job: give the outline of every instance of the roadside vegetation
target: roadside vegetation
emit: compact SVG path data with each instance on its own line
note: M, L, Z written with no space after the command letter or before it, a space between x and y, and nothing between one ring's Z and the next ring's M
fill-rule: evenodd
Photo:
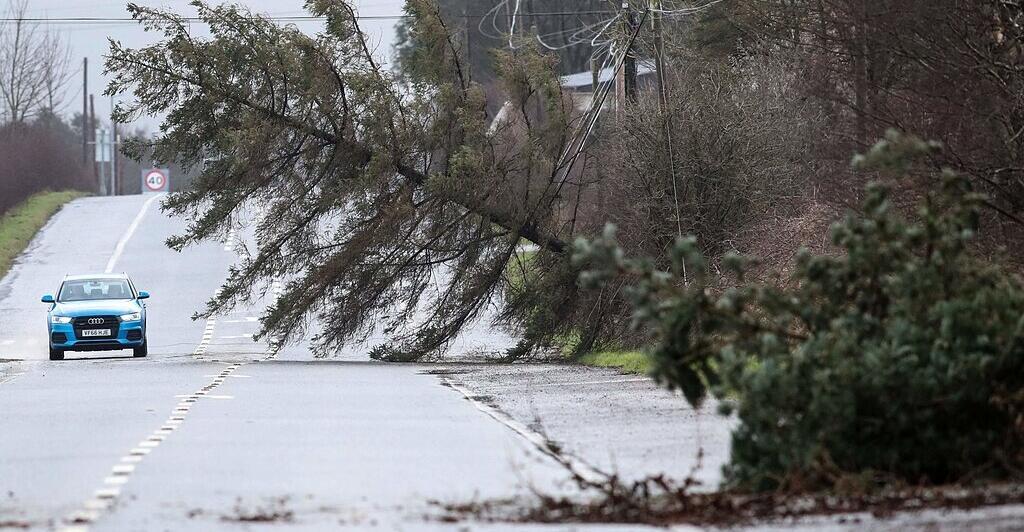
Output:
M649 356L645 352L638 350L623 351L611 350L597 351L587 353L578 358L581 364L597 367L615 368L627 373L640 374L645 375L651 372L651 361Z
M0 214L43 190L92 190L95 184L92 164L83 160L83 130L90 131L81 114L69 118L64 116L65 109L71 101L68 87L73 75L70 47L63 34L58 29L30 16L29 0L3 0L0 4L0 114Z
M29 244L36 234L46 223L64 204L85 194L79 191L62 191L58 192L44 191L35 194L0 216L0 279L8 272L14 260Z
M610 226L602 240L578 243L578 259L595 267L583 275L587 283L597 284L625 273L638 279L628 290L639 325L653 334L652 375L671 388L679 389L695 407L710 393L720 400L725 414L735 410L741 425L734 431L731 461L725 472L728 486L751 491L868 490L892 484L943 484L963 480L1003 480L1016 477L1024 466L1024 428L1020 423L1024 400L1024 291L1018 278L999 266L973 258L969 247L977 237L982 196L972 191L963 177L945 168L938 187L922 199L913 217L894 212L889 188L875 183L868 188L863 215L852 215L832 228L832 242L843 252L836 255L800 254L790 282L782 286L745 280L753 259L731 254L722 263L738 284L719 292L710 292L708 263L692 239L679 239L671 250L673 266L668 272L655 268L650 260L624 258ZM861 167L884 167L905 176L912 158L935 152L938 146L893 132L857 162ZM684 264L689 274L688 282L681 281Z

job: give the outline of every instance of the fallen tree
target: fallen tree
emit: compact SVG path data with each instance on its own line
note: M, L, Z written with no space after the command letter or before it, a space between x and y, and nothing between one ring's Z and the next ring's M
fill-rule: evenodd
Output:
M259 246L233 269L221 295L208 304L207 315L251 297L268 278L290 278L282 297L264 317L262 333L292 339L313 316L322 324L315 341L322 352L368 333L376 325L396 332L395 358L414 359L438 351L493 298L522 240L536 242L550 267L539 273L569 281L560 293L570 306L575 293L574 273L568 273L567 240L572 222L556 215L566 203L565 154L572 139L572 104L562 95L554 59L527 45L496 58L504 94L516 116L494 124L483 89L469 78L461 52L432 1L420 0L407 3L418 52L406 61L417 73L415 84L404 85L377 64L349 2L314 0L306 4L312 15L326 18L325 30L314 37L236 7L193 2L212 37L193 37L184 18L166 10L130 5L129 12L148 30L163 34L158 43L134 50L112 41L106 68L112 76L108 94L131 93L135 99L118 107L114 119L125 123L142 114L166 115L161 134L145 146L138 141L126 149L132 157L151 149L155 159L202 170L190 189L170 196L164 208L193 220L187 231L167 243L177 249L225 233L247 205L259 205L266 215L256 228ZM410 316L424 306L430 314L410 327ZM431 293L439 268L447 272L437 293Z

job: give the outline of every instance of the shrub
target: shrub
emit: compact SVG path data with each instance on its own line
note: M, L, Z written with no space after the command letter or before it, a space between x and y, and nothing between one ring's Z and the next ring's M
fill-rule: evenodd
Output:
M724 263L737 278L736 287L711 294L707 267L692 238L678 241L672 250L673 271L658 271L649 260L624 258L611 231L594 243L577 242L577 258L592 265L582 280L591 284L626 272L636 277L629 294L635 306L635 320L653 332L652 373L662 383L681 390L693 405L710 392L738 414L731 459L725 470L728 485L748 490L843 488L853 479L860 488L882 483L941 483L972 478L1003 478L1021 470L1024 393L1024 293L1017 278L971 255L968 242L976 235L980 196L969 191L966 179L944 170L938 187L922 199L914 220L905 220L890 205L886 186L870 185L862 217L851 216L833 227L833 243L843 252L834 256L801 254L791 282L779 286L743 281L752 259L732 255ZM892 132L856 163L906 173L913 157L938 147ZM680 281L685 264L689 283Z

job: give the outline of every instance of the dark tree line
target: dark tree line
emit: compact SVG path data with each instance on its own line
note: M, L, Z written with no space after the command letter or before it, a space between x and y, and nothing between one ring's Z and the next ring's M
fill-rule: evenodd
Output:
M35 193L47 189L55 190L70 188L93 189L92 170L82 159L80 118L67 122L60 112L67 101L67 86L72 74L68 44L61 34L27 17L29 5L27 0L6 0L0 7L4 20L0 25L0 214Z
M29 122L6 124L0 127L0 214L35 193L45 190L77 189L82 190L93 190L95 184L91 167L82 162L81 137L79 131L70 126L59 117L48 113L44 113Z
M1024 62L1024 10L1019 3L994 0L967 2L951 0L831 0L799 1L754 0L750 2L721 4L699 21L695 41L703 50L728 55L787 56L805 81L800 95L818 103L830 126L810 155L822 161L844 161L851 152L864 149L891 127L942 142L946 149L933 159L933 166L946 165L965 174L979 190L989 194L989 215L999 234L1014 241L1019 240L1024 216ZM827 196L851 205L860 183L847 171L832 164L829 174L818 178ZM927 179L920 186L931 186Z

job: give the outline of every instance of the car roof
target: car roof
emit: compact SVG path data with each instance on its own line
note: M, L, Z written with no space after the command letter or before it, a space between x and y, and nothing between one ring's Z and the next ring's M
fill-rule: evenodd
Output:
M72 280L107 279L126 279L129 277L124 273L115 274L111 273L103 273L99 274L90 274L68 275L64 278L65 281Z

